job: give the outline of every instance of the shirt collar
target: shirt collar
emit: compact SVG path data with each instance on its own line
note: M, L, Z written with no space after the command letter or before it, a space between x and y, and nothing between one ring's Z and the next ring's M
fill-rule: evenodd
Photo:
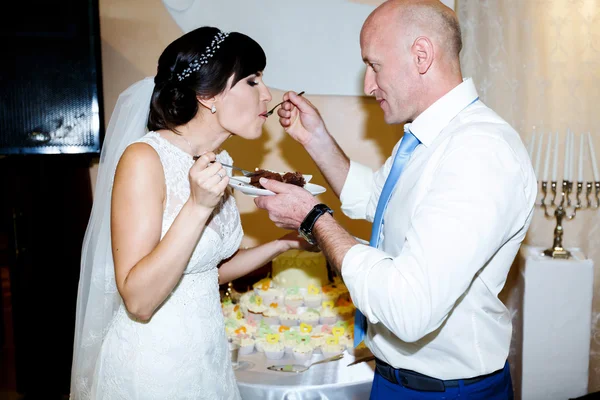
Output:
M404 131L410 130L425 146L430 146L444 128L448 125L450 121L464 109L478 98L478 94L474 84L471 78L467 78L460 84L451 90L435 102L417 117L412 123L408 123L404 125Z

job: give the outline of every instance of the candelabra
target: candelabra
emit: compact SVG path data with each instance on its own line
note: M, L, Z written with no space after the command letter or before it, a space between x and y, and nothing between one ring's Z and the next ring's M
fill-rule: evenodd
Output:
M543 255L555 258L566 259L571 258L571 253L563 247L562 242L564 230L563 225L564 220L571 220L575 218L578 210L589 209L598 209L600 205L600 181L585 183L585 205L581 198L584 190L584 182L580 181L576 183L576 191L573 193L573 181L563 180L560 190L560 199L557 199L559 190L557 181L542 181L541 184L542 197L539 204L542 208L546 217L556 219L556 225L554 231L554 239L552 248L547 249L543 251ZM548 191L548 183L550 183L550 190L552 199L547 199L550 195ZM575 195L575 202L571 201L571 194Z

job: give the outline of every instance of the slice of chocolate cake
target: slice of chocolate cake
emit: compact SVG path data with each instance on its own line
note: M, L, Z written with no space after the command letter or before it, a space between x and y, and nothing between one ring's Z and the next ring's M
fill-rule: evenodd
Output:
M302 174L298 172L288 172L283 175L278 173L262 169L257 169L250 178L250 184L255 187L259 188L264 189L259 182L259 178L263 177L267 179L271 179L286 183L292 184L297 186L304 187L306 182Z

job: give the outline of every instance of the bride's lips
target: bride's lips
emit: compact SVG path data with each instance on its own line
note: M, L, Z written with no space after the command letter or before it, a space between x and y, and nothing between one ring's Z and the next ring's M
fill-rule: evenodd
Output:
M266 119L267 117L267 113L266 111L264 112L260 114L259 113L259 117L262 117Z

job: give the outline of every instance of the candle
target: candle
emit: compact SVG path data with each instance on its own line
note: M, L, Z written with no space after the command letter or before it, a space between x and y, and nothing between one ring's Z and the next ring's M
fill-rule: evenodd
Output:
M570 135L568 129L565 137L564 148L563 173L563 181L568 181L569 179L569 157L570 139Z
M579 157L578 160L578 182L583 182L583 164L584 144L584 136L585 135L581 134L579 135L580 139Z
M546 149L545 159L544 164L543 181L548 181L549 165L551 153L552 136L550 132L549 134L548 141Z
M575 177L574 176L574 146L575 142L574 137L574 132L570 131L569 150L569 179L570 181L574 181Z
M552 182L556 182L557 180L557 168L558 148L558 130L555 134L554 150L553 155L553 161L552 178Z
M600 182L600 175L598 172L597 164L596 159L594 147L592 137L589 131L588 134L589 144L591 159L593 169L594 179L595 182Z
M535 131L534 132L532 135L532 137L528 145L528 152L531 160L533 160L533 154L535 143L536 136Z
M543 131L540 135L537 150L535 165L534 171L537 179L540 180L540 174L539 176L540 171L541 155L542 151L543 135Z

